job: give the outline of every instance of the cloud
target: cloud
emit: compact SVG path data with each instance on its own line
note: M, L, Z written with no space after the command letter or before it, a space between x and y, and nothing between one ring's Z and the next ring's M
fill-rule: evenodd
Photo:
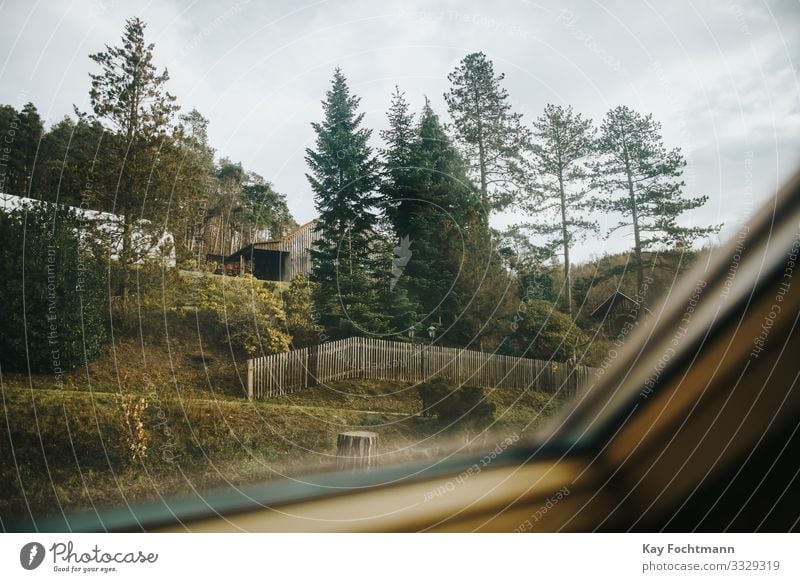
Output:
M687 220L728 221L750 206L749 198L763 199L796 165L800 142L800 113L797 66L800 43L800 5L790 0L768 3L756 0L696 1L691 3L567 2L392 1L379 3L362 0L292 2L288 0L261 2L241 0L230 3L87 0L70 3L4 3L0 9L0 55L0 102L17 105L32 100L52 123L71 111L73 102L86 109L91 53L118 42L125 18L136 14L148 22L148 36L156 45L157 62L171 70L170 88L186 111L194 106L211 120L210 137L219 154L238 160L265 177L288 196L290 208L300 222L314 216L313 199L305 179L304 149L314 142L310 122L321 118L321 103L335 65L341 65L361 103L376 148L393 86L398 83L418 109L427 95L435 109L446 118L447 75L467 52L482 50L494 60L496 69L506 74L505 83L516 107L530 123L549 102L572 104L577 110L597 120L611 107L624 103L660 119L668 146L682 146L690 161L690 194L709 194L710 203ZM752 153L753 181L745 193L740 180L742 160ZM607 241L609 251L624 249L628 240ZM587 246L576 249L579 260L598 250Z

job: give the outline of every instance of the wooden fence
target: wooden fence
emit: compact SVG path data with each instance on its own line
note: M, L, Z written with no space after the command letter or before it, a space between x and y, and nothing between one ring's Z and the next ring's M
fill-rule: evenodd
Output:
M567 364L478 352L464 349L398 342L369 338L353 337L315 346L248 360L247 369L248 397L260 399L293 393L315 385L339 380L356 378L421 382L439 375L455 385L525 389L553 393L573 394L587 380L593 369L582 366L574 367Z

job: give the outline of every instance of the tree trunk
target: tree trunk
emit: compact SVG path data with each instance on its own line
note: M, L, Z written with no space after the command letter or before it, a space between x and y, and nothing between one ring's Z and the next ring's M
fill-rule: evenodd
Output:
M123 223L122 246L119 257L121 272L121 287L120 292L122 303L122 311L123 321L126 317L129 309L129 298L130 272L132 261L133 252L132 247L132 226L128 212L123 217Z
M354 471L363 469L368 470L376 465L377 457L377 452L378 434L373 432L363 431L353 431L349 432L339 433L337 439L337 468L340 470L347 470Z
M490 212L488 193L486 160L486 156L483 132L483 126L481 117L482 113L480 106L480 96L477 88L475 91L475 101L478 136L479 164L480 183L481 191L481 196L487 216Z
M625 163L629 194L631 203L632 224L634 233L634 249L636 276L637 286L635 296L637 296L640 304L636 314L636 320L638 321L641 314L646 306L645 301L645 295L643 291L644 276L641 244L638 220L638 209L632 179L630 165L626 150L625 155Z
M567 311L571 319L573 314L570 266L569 244L566 208L566 197L563 182L563 177L560 171L558 176L559 184L561 208L562 228L563 245L564 255L564 279L565 299L567 307Z

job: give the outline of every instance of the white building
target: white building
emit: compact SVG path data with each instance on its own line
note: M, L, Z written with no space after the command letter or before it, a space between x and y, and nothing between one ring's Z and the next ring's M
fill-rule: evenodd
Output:
M165 230L160 234L153 235L148 233L140 226L134 226L132 234L132 243L135 256L142 257L137 261L138 265L148 261L162 262L165 266L176 267L176 260L174 239L171 233ZM78 215L92 224L94 232L100 242L109 249L111 258L117 259L122 249L123 217L115 214L70 206ZM43 201L30 198L0 193L0 211L5 212L19 208L27 204L37 204ZM149 225L151 221L139 220L138 225ZM47 205L54 206L52 202L43 202Z

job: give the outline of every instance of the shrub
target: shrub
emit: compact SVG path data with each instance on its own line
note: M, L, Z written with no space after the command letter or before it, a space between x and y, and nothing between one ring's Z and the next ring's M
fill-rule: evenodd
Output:
M33 372L50 372L60 378L61 374L100 354L105 344L106 335L104 270L96 252L94 240L87 226L72 209L42 203L32 203L0 214L0 315L3 330L0 336L0 363L4 369L27 370L28 362Z
M514 319L513 332L509 338L509 351L514 355L543 360L552 360L558 362L569 362L574 356L579 358L581 364L590 366L599 364L607 352L608 342L601 336L594 337L576 325L567 314L560 312L552 302L537 299L533 299L524 303Z
M200 325L208 327L213 335L227 338L233 348L250 356L283 352L289 349L291 338L285 331L285 312L273 285L259 280L251 276L229 277L219 277L210 275L184 276L173 292L170 309L183 313L194 311Z
M144 426L143 417L143 413L148 407L148 403L147 399L127 393L117 393L115 396L117 403L121 408L124 425L123 435L124 439L124 449L129 453L131 461L139 460L143 460L146 455L148 447L148 436Z
M300 348L321 343L320 336L321 329L315 324L312 300L314 285L304 276L300 275L292 280L288 289L282 293L283 306L286 316L286 329L292 340L293 348Z
M491 420L496 409L495 405L486 401L482 389L475 387L469 387L463 386L452 390L442 377L436 377L427 382L421 383L418 387L418 392L422 402L422 415L427 416L435 416L442 420L470 419L475 420Z

